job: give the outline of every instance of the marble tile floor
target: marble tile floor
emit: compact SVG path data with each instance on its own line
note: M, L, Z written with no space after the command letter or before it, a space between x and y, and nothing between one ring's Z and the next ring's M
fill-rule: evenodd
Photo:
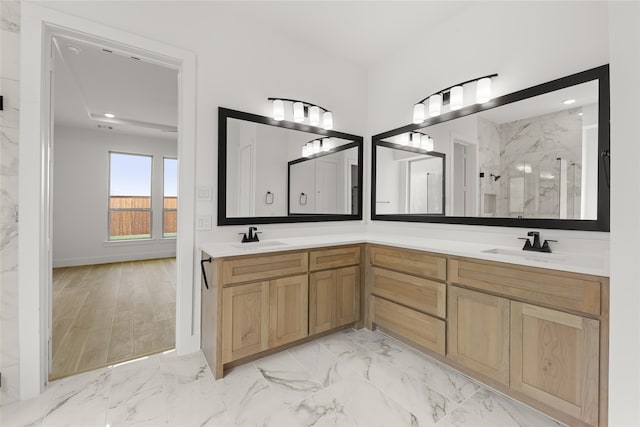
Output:
M5 427L24 426L329 426L475 426L518 426L547 427L563 425L540 413L491 390L380 332L363 329L343 331L233 369L221 380L215 381L201 352L179 357L172 351L127 363L101 369L52 382L40 397L0 407L0 425Z

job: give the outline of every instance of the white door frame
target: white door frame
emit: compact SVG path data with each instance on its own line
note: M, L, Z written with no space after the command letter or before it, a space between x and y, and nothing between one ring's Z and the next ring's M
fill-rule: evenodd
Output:
M137 52L160 63L178 69L178 149L179 169L178 236L176 242L177 264L176 327L176 348L179 354L192 352L200 348L199 331L194 315L197 310L194 303L196 297L195 272L195 134L196 112L196 55L191 52L23 1L21 16L21 61L20 82L21 104L19 156L20 160L19 177L19 302L20 384L21 400L39 395L48 381L48 330L50 322L50 303L51 233L50 214L51 138L50 119L52 110L50 96L50 61L51 37L55 34L74 35L86 40L93 39L104 44L119 45L126 51Z

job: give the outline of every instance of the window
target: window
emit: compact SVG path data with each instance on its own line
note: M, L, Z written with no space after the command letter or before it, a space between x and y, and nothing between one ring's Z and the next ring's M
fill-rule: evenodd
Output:
M177 159L168 158L164 158L164 184L163 188L164 193L163 202L163 237L166 238L176 237L177 231Z
M152 156L116 153L110 152L110 161L109 214L109 240L151 239L151 190Z

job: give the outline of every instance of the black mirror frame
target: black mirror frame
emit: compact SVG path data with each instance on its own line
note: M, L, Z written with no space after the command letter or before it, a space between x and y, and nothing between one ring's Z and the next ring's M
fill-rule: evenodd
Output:
M218 197L217 226L234 225L313 222L346 221L362 220L363 196L362 182L363 178L363 137L359 136L288 121L277 121L272 118L226 108L218 107ZM318 214L299 216L260 217L228 217L226 211L227 190L226 192L227 176L227 120L230 118L236 119L322 135L329 137L334 137L353 141L353 146L358 148L359 179L361 187L358 196L358 214Z
M609 64L601 66L571 75L496 98L484 104L476 104L426 120L422 123L409 125L372 136L371 195L371 220L386 221L417 222L494 226L576 230L610 232L610 191L608 178L610 179L610 98ZM383 144L382 139L480 112L504 105L593 80L598 80L598 192L597 220L584 220L480 217L438 216L395 214L384 215L376 213L376 147Z

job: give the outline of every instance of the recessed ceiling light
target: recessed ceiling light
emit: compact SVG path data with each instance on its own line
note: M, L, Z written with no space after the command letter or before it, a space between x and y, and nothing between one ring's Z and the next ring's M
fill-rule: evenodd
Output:
M70 52L75 55L77 55L80 53L81 49L78 47L74 45L68 44L70 45L66 45L66 49Z
M577 101L574 99L568 99L563 101L563 104L568 105L575 103Z
M114 118L115 116L114 114L110 113L105 113L104 116L108 118Z

